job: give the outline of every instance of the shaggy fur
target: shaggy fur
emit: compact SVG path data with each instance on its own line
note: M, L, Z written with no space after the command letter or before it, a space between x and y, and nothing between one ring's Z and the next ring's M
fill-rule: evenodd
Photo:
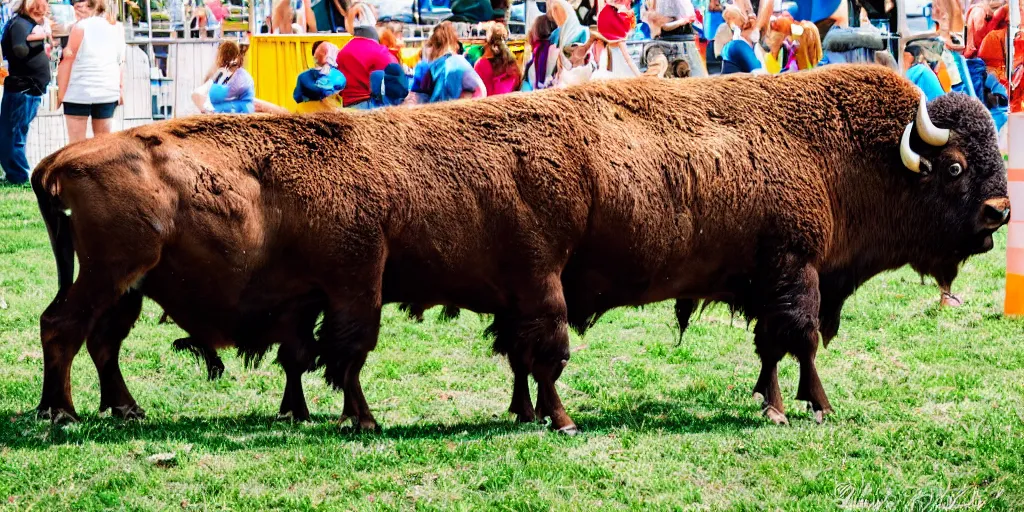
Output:
M359 384L359 371L376 342L382 303L442 304L495 315L496 350L507 354L516 377L512 408L523 420L533 416L524 384L529 373L538 381L537 412L558 428L573 429L553 386L569 358L567 322L581 331L607 309L675 298L726 301L757 321L755 343L764 365L757 389L782 414L774 365L788 352L801 361L800 397L820 412L829 408L814 367L820 308L833 308L871 275L906 264L945 265L991 248L991 233L1004 222L993 222L984 201L1006 200L1006 180L988 113L962 96L945 96L931 104L935 123L956 128L953 141L944 148L913 147L931 163L932 174L914 174L900 165L899 137L917 110L918 91L902 78L880 67L837 66L793 75L668 81L651 79L610 81L566 89L367 113L189 118L143 127L69 146L41 163L32 180L59 262L61 290L41 319L46 372L40 412L73 414L68 377L71 359L93 324L134 287L157 301L191 337L258 347L281 332L291 350L314 344L328 381L345 391L345 413L366 428L375 426ZM135 405L117 372L109 403ZM72 286L67 259L75 251L84 266ZM308 336L319 309L326 312L317 343ZM955 160L967 170L957 179L942 172ZM291 368L309 368L307 355Z

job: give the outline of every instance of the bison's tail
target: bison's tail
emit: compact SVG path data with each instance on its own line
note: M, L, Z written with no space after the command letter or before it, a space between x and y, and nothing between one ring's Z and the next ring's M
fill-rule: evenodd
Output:
M65 213L65 206L59 197L60 189L59 183L55 178L44 172L34 172L31 181L33 190L36 196L39 208L48 231L52 250L57 264L58 280L58 297L63 297L71 285L74 277L74 249L70 216Z

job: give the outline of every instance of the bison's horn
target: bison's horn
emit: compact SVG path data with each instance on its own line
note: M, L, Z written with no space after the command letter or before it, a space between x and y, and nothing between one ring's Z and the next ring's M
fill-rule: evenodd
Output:
M920 103L916 120L918 134L922 140L932 146L938 147L943 146L947 143L950 137L950 130L936 127L931 121L927 111L927 100L923 93L920 98Z
M914 122L906 126L901 140L900 149L900 156L903 164L912 171L918 173L920 172L921 157L910 148L910 139Z

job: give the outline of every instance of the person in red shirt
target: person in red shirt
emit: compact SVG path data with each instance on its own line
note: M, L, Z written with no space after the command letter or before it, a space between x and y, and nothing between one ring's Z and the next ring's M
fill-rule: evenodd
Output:
M360 109L371 109L370 73L384 69L387 65L398 61L388 48L371 38L358 35L362 31L357 31L355 36L339 50L337 61L337 69L343 73L347 81L346 89L342 90L341 95L344 107Z

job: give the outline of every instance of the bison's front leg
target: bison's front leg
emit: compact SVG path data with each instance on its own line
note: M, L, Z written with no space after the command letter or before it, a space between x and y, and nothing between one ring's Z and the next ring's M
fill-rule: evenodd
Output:
M755 391L764 397L764 413L776 423L787 423L777 380L777 363L787 352L793 354L799 361L801 371L797 399L808 401L815 418L820 423L831 408L823 389L815 367L815 358L819 340L819 312L821 304L818 275L815 269L808 265L795 265L791 261L778 265L779 272L761 290L761 303L765 305L758 313L758 322L755 328L755 344L762 361L762 368Z
M143 297L140 291L130 290L98 320L87 341L87 348L98 371L101 395L99 412L110 410L112 415L127 419L145 419L145 412L136 402L127 388L119 366L119 354L122 344L140 315Z
M537 418L532 399L529 393L528 381L532 364L530 357L531 352L517 345L521 341L517 334L517 314L510 312L500 312L494 316L494 320L487 330L488 334L494 336L494 349L495 353L506 355L514 375L513 390L509 412L516 415L517 421L523 423L534 422Z
M531 371L537 383L536 413L539 418L550 417L552 430L571 435L577 433L577 427L566 412L554 384L560 376L570 357L567 315L567 311L560 278L555 274L547 277L534 299L520 302L522 321L519 326L520 347L524 347L532 357Z
M679 338L680 344L689 324L692 314L696 307L696 301L687 299L677 299L674 308L679 328Z
M308 421L310 416L302 385L302 375L311 369L315 360L315 354L310 350L311 346L305 345L298 339L283 340L278 352L278 361L286 373L286 385L279 412L279 419L290 419L296 421Z

